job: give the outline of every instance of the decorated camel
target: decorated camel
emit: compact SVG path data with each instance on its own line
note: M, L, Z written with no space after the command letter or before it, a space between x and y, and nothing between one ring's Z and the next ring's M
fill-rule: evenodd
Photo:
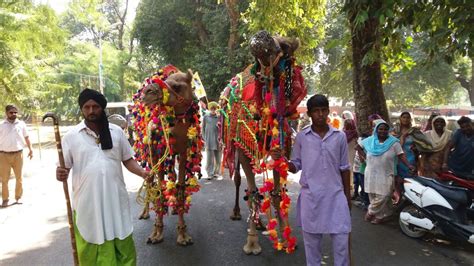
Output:
M295 65L294 52L299 46L298 40L280 37L272 37L267 31L260 31L251 38L250 45L251 52L256 62L234 77L222 93L221 98L226 105L223 112L223 117L224 160L227 166L236 186L236 200L231 219L240 219L240 209L238 204L240 180L239 165L243 168L247 181L248 187L244 198L247 202L250 209L248 236L243 249L246 254L259 254L261 251L256 230L261 212L268 216L267 230L275 248L290 253L294 251L296 240L291 234L291 228L288 221L288 213L290 206L290 200L286 188L288 164L283 158L274 162L269 156L270 151L275 148L285 150L288 156L291 149L291 130L287 120L298 118L296 107L306 95L306 90L300 67ZM263 174L263 187L257 188L254 174ZM269 177L267 170L273 170L273 178Z
M172 207L172 213L178 215L177 235L177 244L185 246L193 243L192 238L187 232L184 216L188 211L191 204L191 195L201 189L196 178L201 178L200 169L202 155L201 151L203 143L201 137L199 119L199 108L191 84L193 74L190 69L185 73L180 72L177 68L168 65L150 78L146 79L142 87L134 96L134 106L132 112L134 118L136 159L140 161L154 173L154 179L152 183L145 183L142 189L144 193L143 199L145 206L140 218L149 218L149 204L151 203L156 214L156 219L153 231L148 239L148 243L160 243L164 240L163 229L164 225L163 218ZM175 164L176 159L179 165L177 174L175 173Z

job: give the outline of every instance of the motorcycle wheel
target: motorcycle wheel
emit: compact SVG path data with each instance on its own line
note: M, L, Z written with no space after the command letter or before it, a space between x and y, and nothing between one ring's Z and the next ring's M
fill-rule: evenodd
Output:
M412 238L420 238L424 236L424 235L428 232L414 225L410 224L407 225L403 223L403 222L400 217L399 219L399 223L401 231L406 235ZM412 205L407 205L409 206L404 207L402 211L402 212L406 212L415 217L420 219L425 218L425 215L420 211Z

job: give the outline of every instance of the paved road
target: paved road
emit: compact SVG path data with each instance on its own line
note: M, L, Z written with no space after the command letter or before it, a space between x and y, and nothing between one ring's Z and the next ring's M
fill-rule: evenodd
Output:
M228 179L207 181L201 180L202 190L193 197L193 205L187 218L188 228L195 242L191 247L181 247L176 245L176 216L166 217L165 224L165 242L155 245L146 245L146 240L152 229L153 219L143 221L136 218L141 208L135 201L141 182L138 177L127 174L126 181L134 215L134 237L137 248L139 265L305 265L303 244L300 230L294 226L299 247L294 254L289 255L272 250L270 241L263 236L259 239L264 251L258 256L246 256L242 250L246 237L246 221L231 221L228 217L233 206L234 189L232 181ZM72 265L69 236L62 185L54 179L55 160L57 155L54 149L42 150L42 161L37 158L26 163L24 183L25 193L23 205L15 205L0 210L0 265ZM474 265L474 245L453 242L431 236L422 240L414 240L402 235L395 220L383 225L373 225L363 221L363 211L355 206L352 212L353 231L352 236L352 249L355 265ZM324 263L332 265L330 241L325 239L323 249L325 256ZM291 182L289 191L294 204L298 187L297 182ZM290 221L295 225L295 214L293 210L290 214ZM247 217L249 211L242 207L243 216ZM15 180L11 180L10 185L12 191ZM241 199L241 207L246 203ZM294 181L298 176L291 176Z

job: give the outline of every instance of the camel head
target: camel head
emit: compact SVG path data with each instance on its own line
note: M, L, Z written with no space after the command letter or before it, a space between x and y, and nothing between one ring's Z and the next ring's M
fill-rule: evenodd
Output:
M266 31L259 31L251 38L250 43L250 49L252 54L257 60L261 64L266 67L274 65L277 62L274 62L279 55L283 57L292 57L295 51L299 46L299 40L296 38L276 37L278 36L273 37Z
M169 100L164 104L171 106L179 107L188 106L193 100L194 92L193 94L193 89L192 85L193 75L192 71L189 68L186 73L181 72L177 72L171 75L167 78L165 82L169 87Z
M193 99L193 90L192 85L193 74L191 70L189 70L185 73L177 71L176 72L172 72L168 74L170 74L164 81L158 78L152 78L150 83L146 85L143 89L142 94L142 101L145 105L149 106L155 104L163 104L175 107L188 106ZM168 95L166 100L163 92L163 88L167 89Z

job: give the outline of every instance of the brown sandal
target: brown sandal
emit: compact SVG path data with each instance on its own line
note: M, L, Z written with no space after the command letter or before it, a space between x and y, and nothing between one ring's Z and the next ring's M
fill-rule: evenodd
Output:
M371 221L371 223L375 225L383 223L385 221L382 219L376 218L374 217Z
M369 213L370 212L366 212L364 219L365 221L370 222L376 217L374 215Z

